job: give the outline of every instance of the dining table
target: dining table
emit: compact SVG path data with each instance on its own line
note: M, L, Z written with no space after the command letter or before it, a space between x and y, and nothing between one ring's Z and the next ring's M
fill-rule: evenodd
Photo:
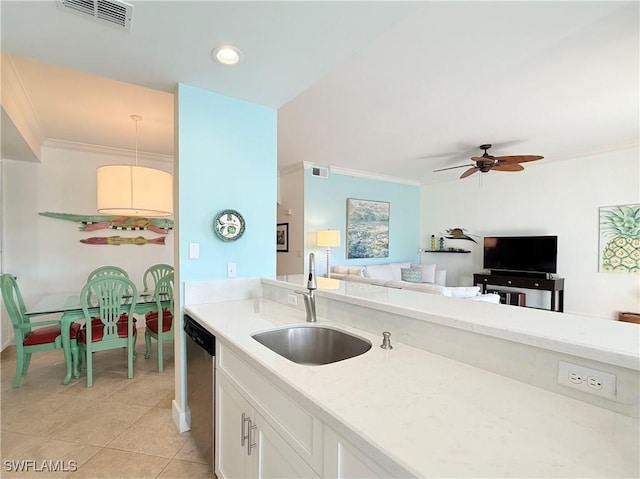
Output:
M41 297L26 313L28 315L41 315L62 313L61 320L61 339L66 368L65 375L62 382L65 386L70 383L73 370L71 351L70 326L74 321L84 321L85 317L80 300L80 294L76 292L64 293L48 294ZM138 294L134 314L144 315L145 313L157 310L157 305L153 291L144 291ZM99 315L99 307L89 308L89 312L92 317ZM163 309L170 306L170 300L160 302Z

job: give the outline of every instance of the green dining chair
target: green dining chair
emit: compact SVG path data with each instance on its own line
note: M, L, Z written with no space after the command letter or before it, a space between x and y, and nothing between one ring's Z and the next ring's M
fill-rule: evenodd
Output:
M174 272L173 266L166 264L156 264L151 266L144 272L143 277L143 287L145 292L152 292L159 280L165 276Z
M27 315L25 305L15 277L10 274L3 274L0 278L0 287L4 304L13 326L15 340L17 361L15 374L13 382L13 388L19 387L22 376L27 374L30 363L32 353L62 348L61 325L60 319L31 322L31 317L36 315ZM70 323L71 353L74 377L79 377L78 368L78 356L77 337L80 327L80 323Z
M135 345L137 333L133 316L138 296L136 287L130 279L122 276L110 275L92 279L83 287L80 296L80 301L85 318L85 323L78 333L78 346L81 364L87 370L87 387L93 387L93 353L100 351L126 347L127 351L128 378L133 378L133 367L135 356Z
M173 300L174 278L174 273L169 273L158 281L155 285L154 294L156 305L156 311L148 312L145 316L146 323L145 336L145 359L149 359L151 352L151 338L155 339L157 343L158 371L162 372L164 368L163 361L163 341L173 339L174 323L173 318L174 304ZM158 321L161 314L163 321ZM167 306L163 308L163 303Z
M111 275L129 277L127 272L123 269L119 267L115 266L102 266L92 271L89 275L87 281L91 281L92 279L104 276L109 276Z

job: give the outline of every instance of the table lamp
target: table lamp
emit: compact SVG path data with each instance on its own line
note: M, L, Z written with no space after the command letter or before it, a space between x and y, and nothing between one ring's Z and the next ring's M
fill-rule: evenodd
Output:
M317 245L326 247L326 277L330 279L330 248L333 247L340 246L340 230L321 230L317 232Z

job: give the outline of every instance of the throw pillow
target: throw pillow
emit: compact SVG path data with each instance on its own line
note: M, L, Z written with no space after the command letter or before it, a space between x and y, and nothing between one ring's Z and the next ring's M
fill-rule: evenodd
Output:
M351 275L359 276L363 277L364 267L349 267L348 270L348 274Z
M349 268L345 266L336 266L333 268L333 272L339 274L349 274Z
M426 283L435 283L435 279L436 264L412 264L411 267L421 268L422 272L422 277L421 282Z
M409 267L411 268L401 268L401 277L402 281L414 283L420 283L422 279L422 268Z
M400 281L401 279L401 269L404 268L410 268L412 263L408 262L403 262L401 263L389 263L388 266L390 268L392 276L389 280L394 281Z
M366 272L369 278L373 279L377 279L387 281L393 281L394 279L392 271L389 264L381 264L377 265L366 265ZM398 279L395 279L396 281L400 279L398 274Z

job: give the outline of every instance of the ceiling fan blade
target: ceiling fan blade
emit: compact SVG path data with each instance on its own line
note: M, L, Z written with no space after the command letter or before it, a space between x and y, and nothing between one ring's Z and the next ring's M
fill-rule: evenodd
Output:
M517 163L508 164L510 163L504 163L506 164L502 164L496 165L491 168L492 170L501 171L509 171L513 172L520 171L524 170L524 167Z
M472 167L463 173L460 177L460 179L466 178L467 177L471 175L477 171L479 171L479 168L475 167Z
M500 162L509 163L513 164L514 163L520 163L539 160L543 158L543 156L535 155L514 155L512 156L501 156L494 158Z
M467 164L468 165L462 165L451 167L439 169L433 170L435 172L443 171L453 169L465 167L467 167L472 166Z

